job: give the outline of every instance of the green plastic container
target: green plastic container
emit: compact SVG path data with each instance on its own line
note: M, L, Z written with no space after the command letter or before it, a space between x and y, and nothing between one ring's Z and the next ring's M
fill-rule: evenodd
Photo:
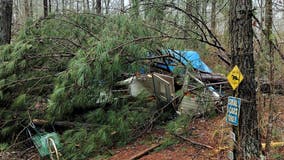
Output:
M41 157L43 157L49 155L50 155L50 153L48 147L48 140L49 138L53 139L53 140L55 144L57 149L59 150L61 146L60 144L60 140L58 134L54 132L50 133L39 133L33 136L32 135L32 140L38 151Z

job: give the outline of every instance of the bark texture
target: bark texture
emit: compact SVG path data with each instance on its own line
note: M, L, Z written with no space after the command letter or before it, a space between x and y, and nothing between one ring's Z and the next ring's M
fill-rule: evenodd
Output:
M252 0L230 0L230 22L229 26L230 40L230 47L231 53L232 65L238 65L241 71L244 76L244 79L235 93L235 97L236 96L242 99L240 112L239 119L239 125L233 129L236 135L237 142L234 151L236 159L257 159L260 155L260 135L258 127L258 122L256 104L256 90L255 73L253 51L253 40L252 17Z
M13 1L11 0L0 0L0 45L6 44L10 43L11 39L11 34L12 16L12 9Z
M101 14L102 6L101 2L103 1L99 0L96 0L96 12L97 14Z
M273 121L273 116L275 112L275 109L273 105L273 96L274 90L273 86L274 80L274 60L273 47L273 43L271 38L272 32L272 20L273 22L272 15L272 0L266 0L265 3L265 40L266 44L265 46L266 55L269 55L270 59L269 57L269 86L270 92L268 93L269 95L269 115L268 122L266 139L266 143L265 152L268 154L270 151L270 144L272 139Z
M211 16L211 28L212 32L216 34L216 8L217 0L212 0L211 5L212 5Z
M30 17L30 7L29 0L24 0L24 9L25 17L26 19Z
M43 0L44 16L45 17L49 16L48 15L48 1L47 0Z

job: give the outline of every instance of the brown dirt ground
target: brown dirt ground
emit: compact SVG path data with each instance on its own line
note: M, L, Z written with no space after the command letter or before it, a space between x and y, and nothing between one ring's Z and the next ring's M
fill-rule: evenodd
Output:
M226 160L228 151L232 148L232 140L230 136L231 127L225 121L225 114L222 114L210 119L200 118L193 120L188 126L188 131L190 133L187 138L214 147L210 149L189 143L180 139L179 143L158 151L156 150L152 151L140 158L140 160L214 160ZM155 129L135 142L124 147L112 149L111 151L114 155L107 160L126 160L140 152L148 148L152 145L162 141L166 137L170 135L162 129ZM274 101L278 111L275 125L275 129L273 133L273 141L278 142L284 142L284 96L276 96ZM0 152L0 160L8 160L12 159L17 160L22 159L39 160L40 158L37 153L35 148L18 151L4 152ZM272 148L273 149L268 160L280 160L284 159L284 146ZM267 119L267 112L268 106L263 110L258 111L263 119L261 123L265 124ZM260 124L260 130L265 132L264 125ZM263 98L260 100L259 107L263 106ZM262 135L262 143L266 139Z
M230 125L225 122L225 113L211 119L207 119L201 118L193 120L189 125L188 129L191 134L187 138L214 147L211 149L191 144L182 140L178 144L170 146L169 147L159 151L153 151L147 154L140 158L140 160L207 160L223 160L227 159L228 150L229 152L232 148L232 140L230 137L230 133L231 129ZM152 142L148 140L147 135L134 143L122 148L115 149L112 151L116 154L107 160L126 160L142 151L146 148L151 146ZM274 100L275 105L278 109L278 117L275 123L275 128L273 134L273 142L284 142L284 96L276 96ZM284 159L284 146L280 147L274 147L271 152L270 156L266 159L273 160L280 160ZM155 139L163 137L167 135L162 129L153 131L148 135ZM260 111L260 117L264 118L262 123L265 124L267 120L267 107L265 109ZM259 107L263 106L263 97L259 102ZM260 129L265 132L265 128L261 125ZM261 136L263 137L262 142L265 142L265 137ZM266 106L268 105L268 100L266 100Z

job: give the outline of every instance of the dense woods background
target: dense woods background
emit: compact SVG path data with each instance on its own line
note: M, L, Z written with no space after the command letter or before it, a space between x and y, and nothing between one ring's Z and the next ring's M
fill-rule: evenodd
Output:
M143 68L146 73L150 73L150 63L146 57L149 52L154 53L157 57L161 55L160 51L165 49L194 50L199 52L202 58L215 72L226 74L233 65L238 65L244 74L245 78L244 82L234 94L251 101L243 104L247 110L241 113L243 128L235 128L241 138L237 140L244 150L234 150L240 157L259 157L261 153L260 148L260 135L267 135L265 152L269 152L273 125L273 116L277 110L273 106L274 85L282 80L284 54L283 50L284 20L284 0L255 0L251 1L205 0L73 0L0 0L0 78L0 124L1 128L0 139L1 146L10 146L26 140L28 136L25 131L33 119L39 119L48 121L49 127L41 127L51 131L57 121L68 122L69 126L57 128L62 137L63 146L62 153L66 159L84 159L96 155L105 154L107 148L123 145L141 136L155 124L160 124L168 120L168 114L156 116L162 110L149 100L146 93L134 98L124 98L109 94L118 82L138 72ZM257 96L261 82L267 82L271 91L268 95L270 110L267 131L253 128L259 126L261 117L257 118ZM180 117L179 122L188 122L189 117ZM169 130L180 128L170 123ZM181 73L177 70L172 76L176 76Z

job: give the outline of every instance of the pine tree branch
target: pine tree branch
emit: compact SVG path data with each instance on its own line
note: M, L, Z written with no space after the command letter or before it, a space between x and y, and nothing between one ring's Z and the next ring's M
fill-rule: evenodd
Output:
M18 83L23 83L31 81L43 79L52 77L56 77L53 75L46 75L48 76L36 77L26 79L22 79L10 82L2 86L2 89L6 89L12 86L13 85L20 84Z

